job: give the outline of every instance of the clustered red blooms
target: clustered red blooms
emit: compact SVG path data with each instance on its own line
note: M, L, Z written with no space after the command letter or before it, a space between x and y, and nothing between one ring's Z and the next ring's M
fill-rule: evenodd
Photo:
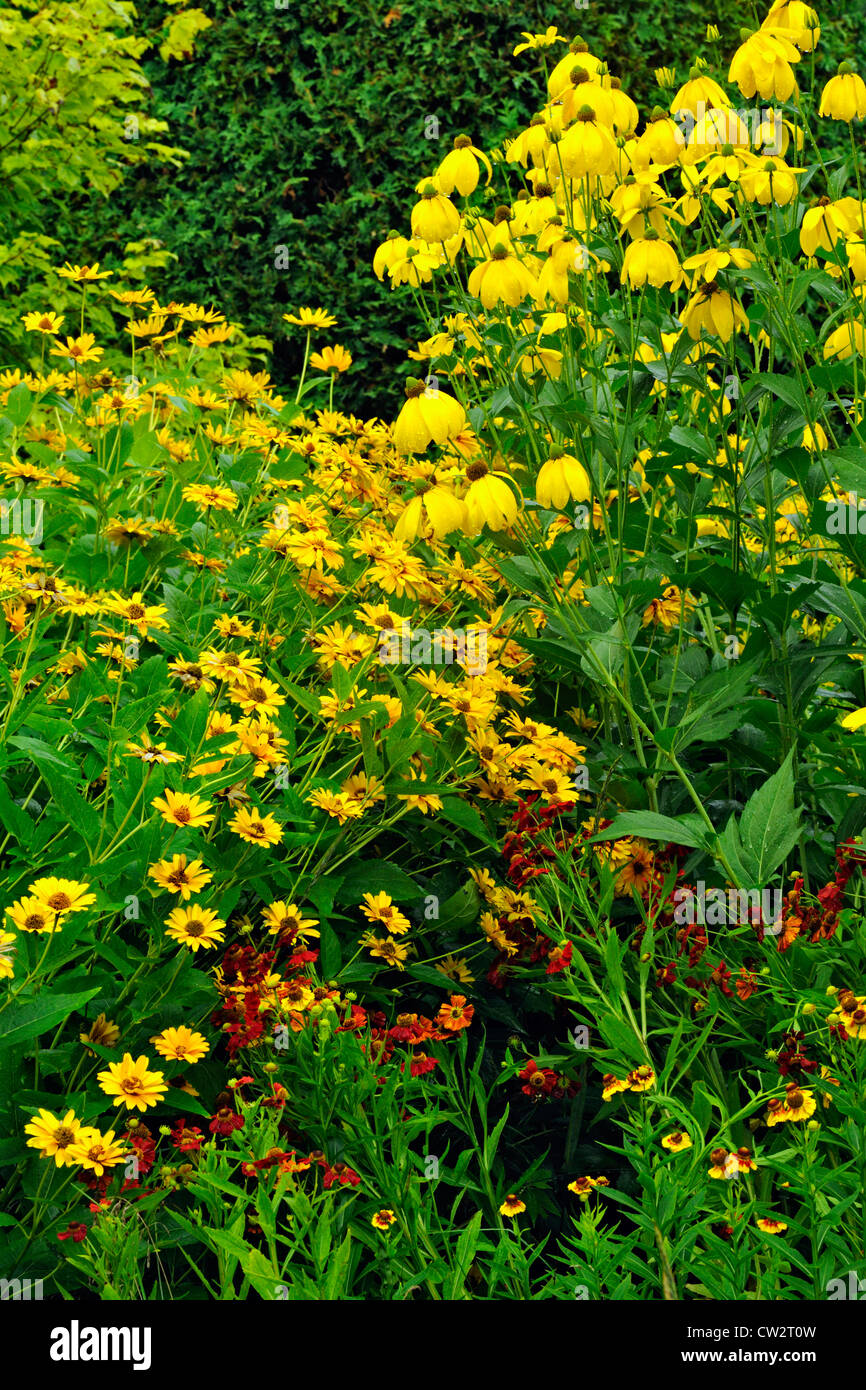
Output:
M543 806L539 804L539 795L534 793L519 801L512 819L514 829L506 834L503 844L503 856L507 862L506 875L521 890L533 879L549 873L551 863L555 861L558 852L566 852L573 844L575 833L564 828L561 823L562 816L574 813L574 807L569 804L555 801ZM556 849L540 841L541 834L554 832Z
M849 839L836 848L837 870L835 876L818 891L816 904L806 906L802 901L804 885L802 877L798 877L784 901L783 930L779 937L779 951L786 951L797 938L808 939L811 944L832 938L838 928L838 915L844 905L844 893L848 882L857 867L866 864L866 848Z
M785 1035L782 1049L778 1052L777 1059L778 1070L781 1076L786 1076L795 1070L805 1073L815 1072L818 1068L818 1063L807 1056L807 1046L804 1041L804 1033L800 1031L792 1031Z
M534 1060L530 1060L522 1071L518 1073L518 1078L523 1081L522 1092L536 1102L548 1099L558 1100L575 1096L581 1085L549 1068L540 1068Z
M276 954L276 951L258 952L252 946L235 944L225 952L217 976L217 987L223 999L222 1006L212 1014L212 1023L224 1032L230 1057L234 1058L240 1048L249 1047L259 1040L264 1032L266 1009L262 1011L263 996ZM269 999L272 991L268 988Z

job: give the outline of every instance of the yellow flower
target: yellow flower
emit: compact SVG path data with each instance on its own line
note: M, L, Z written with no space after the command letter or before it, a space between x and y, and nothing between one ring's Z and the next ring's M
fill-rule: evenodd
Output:
M215 817L210 810L211 803L195 795L180 793L167 789L164 798L156 797L149 803L161 813L163 819L166 823L188 828L193 828L209 825Z
M465 498L471 535L476 534L486 525L494 532L512 526L518 516L518 502L512 489L503 478L492 473L482 461L468 465L465 475L470 484Z
M127 598L115 592L110 595L105 605L107 610L123 618L134 625L145 636L150 628L166 631L170 628L165 616L169 609L164 605L148 605L139 591Z
M765 100L774 98L787 102L798 90L794 73L790 65L800 60L800 53L793 43L779 31L769 32L759 30L748 37L737 50L730 65L728 80L737 83L743 96L750 98L758 94Z
M26 330L58 336L64 321L64 316L51 312L40 313L36 311L26 314L21 318Z
M557 26L549 26L543 34L536 34L526 31L521 31L522 38L526 41L517 45L513 50L513 56L517 56L525 51L548 47L558 42L568 43L568 39L558 34Z
M605 1074L603 1077L603 1084L602 1097L603 1101L609 1101L617 1094L630 1090L630 1081L627 1079L620 1079L611 1074Z
M247 714L255 713L259 717L275 715L286 702L277 685L264 677L256 676L248 680L241 679L236 681L229 693L229 698Z
M767 1234L777 1234L788 1229L787 1223L768 1218L759 1218L756 1223L761 1231Z
M655 1073L650 1066L644 1064L629 1073L627 1080L630 1090L637 1092L643 1092L655 1085L656 1079Z
M371 1223L375 1229L385 1232L395 1223L397 1219L392 1209L381 1209L372 1216Z
M13 962L15 953L14 944L16 940L15 932L6 932L0 928L0 980L14 977L14 966Z
M682 1131L675 1131L661 1139L662 1147L672 1152L677 1153L683 1151L692 1147L692 1141L689 1135Z
M233 512L238 506L238 496L231 487L208 486L197 484L193 484L183 487L182 492L182 497L206 510L223 510Z
M361 817L363 813L363 808L358 801L341 792L336 793L326 789L317 789L310 794L307 799L316 807L332 817L341 825L347 820Z
M319 937L320 933L315 929L319 924L319 919L304 918L301 909L293 902L287 903L281 900L273 903L263 910L262 919L270 934L286 933L291 934L292 940L308 936Z
M193 1063L198 1061L208 1053L209 1046L205 1037L199 1033L191 1031L188 1027L182 1026L177 1028L166 1028L161 1033L150 1039L159 1054L168 1060L179 1060Z
M7 914L16 928L21 932L52 933L60 930L55 913L36 897L31 896L22 898L6 909Z
M111 1048L116 1044L120 1036L120 1028L112 1021L107 1019L105 1013L101 1012L93 1022L88 1032L79 1034L79 1040L84 1044L94 1043L100 1046ZM88 1055L95 1056L93 1052L88 1048Z
M105 349L95 346L95 334L85 333L76 338L68 336L64 344L58 337L57 343L51 350L51 356L69 359L78 366L94 361L98 361L103 355Z
M30 886L30 891L38 901L42 902L44 906L59 916L70 912L74 913L86 910L96 902L96 895L87 891L90 885L78 881L60 878L47 877L38 879Z
M393 967L401 971L405 968L404 963L409 953L409 947L399 943L391 937L381 938L369 934L362 939L361 944L369 950L371 955L381 959Z
M568 1184L568 1190L575 1194L582 1201L586 1201L592 1194L595 1189L600 1186L608 1186L608 1180L604 1178L594 1179L587 1175L575 1180Z
M476 188L480 178L479 160L484 164L488 174L488 184L492 175L492 167L488 158L482 151L474 146L468 136L460 135L454 138L454 147L441 162L437 171L437 180L440 191L446 195L451 195L455 189L462 196L469 196Z
M699 341L704 334L718 337L726 344L739 329L748 329L748 319L741 305L729 294L720 288L714 280L704 284L698 292L691 298L680 316L680 322L694 341Z
M416 538L426 526L432 531L435 538L440 539L465 528L468 517L465 503L454 495L446 486L427 486L412 499L401 514L394 529L395 539L401 542L410 541Z
M456 437L466 424L466 416L462 405L450 395L419 380L408 377L406 388L406 401L399 414L393 430L394 446L400 454L422 453L432 441L441 446L447 439Z
M552 455L542 466L536 480L536 498L541 506L563 511L570 499L576 502L588 502L591 498L591 489L589 477L580 461L568 454Z
M115 1166L126 1158L129 1151L119 1142L115 1141L115 1132L110 1130L104 1136L96 1128L88 1127L82 1129L77 1140L69 1147L69 1162L79 1164L99 1177L103 1175L106 1169Z
M311 366L323 372L333 372L342 373L349 369L353 360L350 353L339 344L331 346L325 346L321 352L315 352L310 355L309 361Z
M824 88L818 114L848 123L866 118L866 84L848 63L842 63L839 67L837 75L830 79Z
M63 268L55 268L55 272L59 278L67 279L77 283L89 283L112 277L113 271L99 271L99 262L95 262L92 266L85 266L72 265L67 261Z
M296 314L283 314L283 319L288 323L311 330L316 329L326 329L336 326L337 319L327 311L321 308L312 308L304 306L298 309Z
M460 229L460 215L448 197L438 191L433 183L426 183L419 202L413 207L411 215L411 225L412 235L428 243L442 243L454 236Z
M480 299L485 309L493 309L499 302L515 308L524 298L533 296L536 282L532 273L515 254L500 244L495 244L490 259L475 267L469 276L468 291Z
M218 918L214 911L196 906L188 908L175 907L166 920L167 934L175 940L190 947L195 954L200 948L211 948L224 939L225 922Z
M402 935L411 929L411 923L394 904L390 896L383 891L375 895L370 893L365 893L359 910L371 923L383 925L391 935Z
M516 1194L510 1193L505 1198L499 1209L501 1215L513 1218L525 1211L526 1211L526 1205Z
M148 873L162 887L170 891L181 895L182 900L187 901L191 895L198 893L212 881L213 875L198 858L189 862L185 854L175 855L169 860L163 860L149 868Z
M41 1109L24 1128L24 1132L32 1136L27 1141L27 1146L39 1149L41 1157L53 1157L58 1168L71 1163L69 1151L78 1138L82 1130L82 1125L71 1108L61 1121L45 1109Z
M228 827L247 843L262 845L269 847L280 843L283 838L283 827L270 815L261 816L257 809L254 807L249 809L239 808L230 822Z
M655 288L661 288L666 285L672 290L678 288L683 278L682 269L673 248L668 242L660 240L656 233L646 237L632 240L627 248L620 277L623 284L627 278L632 288L640 288L648 283Z
M163 1098L168 1089L163 1072L151 1072L148 1068L148 1058L143 1054L134 1061L130 1053L125 1053L121 1062L111 1063L107 1069L97 1073L97 1080L104 1093L112 1097L114 1105L124 1105L128 1109L144 1110L159 1103Z

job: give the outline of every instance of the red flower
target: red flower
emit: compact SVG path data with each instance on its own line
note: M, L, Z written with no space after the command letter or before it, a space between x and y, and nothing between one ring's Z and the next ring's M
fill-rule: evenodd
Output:
M174 1147L183 1152L197 1152L201 1147L203 1136L199 1126L189 1126L184 1119L180 1119L170 1136Z
M88 1226L84 1223L79 1222L71 1224L65 1231L57 1233L57 1239L63 1241L71 1238L74 1242L79 1243L85 1239L88 1233Z
M361 1181L360 1175L345 1163L339 1163L332 1166L328 1165L326 1160L324 1166L324 1172L323 1185L325 1189L330 1189L336 1182L341 1186L347 1185L358 1186Z
M227 1107L222 1107L211 1119L208 1127L211 1133L215 1133L225 1136L230 1134L236 1129L242 1128L245 1122L243 1117L235 1113Z
M550 975L560 973L566 969L571 963L573 948L572 943L568 942L563 946L556 947L550 953L546 974Z

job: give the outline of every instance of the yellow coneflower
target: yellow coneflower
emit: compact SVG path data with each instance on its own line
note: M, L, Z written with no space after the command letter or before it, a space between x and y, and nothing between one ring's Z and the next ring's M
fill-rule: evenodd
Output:
M148 1059L144 1054L134 1060L130 1053L125 1053L121 1062L111 1063L107 1069L97 1073L97 1079L103 1092L111 1097L113 1105L124 1105L128 1109L144 1110L158 1104L163 1098L168 1089L163 1072L150 1072Z

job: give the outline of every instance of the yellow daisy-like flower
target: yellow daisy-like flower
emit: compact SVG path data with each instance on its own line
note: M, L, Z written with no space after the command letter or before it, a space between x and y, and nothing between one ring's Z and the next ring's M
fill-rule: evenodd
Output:
M97 1079L103 1092L112 1097L113 1105L124 1105L128 1109L137 1109L143 1111L159 1103L163 1098L168 1089L163 1072L150 1072L149 1059L143 1054L134 1060L130 1053L125 1053L121 1062L111 1063L107 1069L97 1073Z
M616 1077L612 1074L605 1074L603 1077L603 1084L602 1097L603 1101L609 1101L617 1094L630 1090L630 1083L628 1079L623 1080Z
M375 1229L385 1232L395 1223L397 1219L393 1210L387 1209L381 1209L372 1216L371 1223Z
M757 1223L760 1230L767 1234L778 1234L788 1229L787 1223L782 1222L771 1218L758 1218Z
M568 1190L578 1197L582 1201L586 1201L598 1186L608 1186L607 1179L594 1179L588 1175L579 1178L568 1184Z
M338 319L322 308L311 308L303 305L295 314L283 314L283 320L289 323L310 330L319 329L326 329L336 326Z
M0 929L0 980L14 977L14 944L16 940L15 932L7 932Z
M181 854L159 862L149 868L148 873L162 887L171 892L179 893L183 901L188 901L191 895L199 893L212 881L213 875L198 858L188 862L186 855Z
M79 1034L79 1040L85 1045L92 1043L109 1048L113 1047L120 1038L120 1028L112 1021L108 1019L105 1013L101 1012L93 1022L88 1032ZM97 1055L88 1048L88 1055L94 1056Z
M652 1068L647 1065L643 1065L629 1073L628 1080L629 1089L636 1092L642 1092L648 1090L654 1086L656 1082L656 1076Z
M209 1047L207 1040L201 1033L191 1031L186 1025L175 1028L166 1028L161 1033L150 1039L159 1054L168 1060L177 1060L194 1063L198 1061L208 1053Z
M549 26L543 34L534 34L527 31L520 31L524 42L517 45L513 50L513 56L517 56L526 51L549 47L558 42L568 42L567 38L558 34L557 26ZM578 59L574 58L576 64Z
M320 352L315 352L311 354L309 359L310 365L319 371L341 373L348 371L352 363L351 354L341 345L337 344L332 346L327 346Z
M107 271L99 271L100 262L96 262L91 266L86 265L80 266L66 262L62 268L55 268L55 272L59 278L67 279L76 283L90 283L111 277L115 272Z
M188 908L175 908L166 920L167 934L180 943L189 946L195 954L200 948L211 948L224 939L225 922L218 918L214 911L196 906Z
M115 592L110 594L105 606L107 610L134 625L141 635L146 635L150 629L165 631L169 631L169 623L166 616L169 611L165 605L147 604L140 592L135 592L130 598Z
M323 788L314 791L307 797L308 801L326 814L334 818L341 825L349 819L360 818L363 814L363 807L358 801L342 792L336 793Z
M193 828L209 825L215 817L209 808L211 804L195 795L180 793L167 789L164 798L157 797L151 801L151 805L160 812L164 821L168 824L173 824L179 827Z
M261 718L275 715L286 702L276 683L264 677L257 676L253 679L237 681L230 689L229 696L232 702L240 706L244 713L250 714L254 713Z
M140 743L132 742L127 743L126 750L128 755L134 757L147 764L169 765L182 761L181 755L168 749L165 743L152 743L146 735Z
M42 933L55 932L60 930L56 914L41 901L34 896L29 896L21 898L5 911L13 924L19 931Z
M78 881L51 877L37 879L30 887L30 892L36 900L59 916L64 914L85 911L96 902L96 895L88 891L90 885Z
M682 1131L675 1131L661 1139L661 1143L663 1148L675 1153L683 1151L692 1147L692 1141L689 1135Z
M280 843L283 838L283 827L270 815L263 816L254 808L238 808L228 827L248 843L262 845L269 847Z
M51 356L64 358L70 360L77 366L97 361L103 356L104 349L95 345L95 334L85 333L77 337L67 336L65 343L58 339L55 345L51 350Z
M58 1119L45 1109L41 1109L24 1128L24 1132L32 1136L27 1141L27 1146L39 1149L41 1157L53 1157L57 1166L61 1167L70 1163L70 1148L78 1139L83 1127L71 1108L62 1119Z
M411 923L394 904L390 896L384 892L376 894L367 893L363 895L363 900L359 908L362 914L370 921L375 924L381 924L386 927L390 934L397 936L405 934L411 927Z
M97 1177L101 1177L107 1168L115 1166L127 1157L129 1150L115 1140L115 1131L109 1130L104 1136L95 1128L89 1127L82 1130L77 1141L70 1146L69 1153L70 1162L79 1164L86 1169L93 1171Z
M205 510L226 511L232 512L236 510L239 500L238 495L232 488L194 484L186 486L182 490L183 498Z
M389 965L401 971L405 968L404 963L408 957L409 947L399 943L391 937L379 938L371 934L362 939L361 944L369 949L371 956L382 959Z
M526 1205L515 1193L509 1193L505 1198L499 1209L500 1214L507 1217L514 1218L526 1210Z
M54 336L58 335L64 322L64 316L51 312L40 313L36 311L25 314L21 319L26 330L38 332L48 335Z
M282 932L293 933L293 937L302 938L308 936L317 937L321 934L315 929L319 924L319 919L303 917L301 909L293 902L288 904L281 900L271 904L262 911L262 919L270 935Z
M788 1122L801 1122L809 1119L818 1106L812 1092L801 1088L794 1083L786 1087L786 1096L784 1102L776 1103L770 1102L768 1108L767 1124L771 1126Z

